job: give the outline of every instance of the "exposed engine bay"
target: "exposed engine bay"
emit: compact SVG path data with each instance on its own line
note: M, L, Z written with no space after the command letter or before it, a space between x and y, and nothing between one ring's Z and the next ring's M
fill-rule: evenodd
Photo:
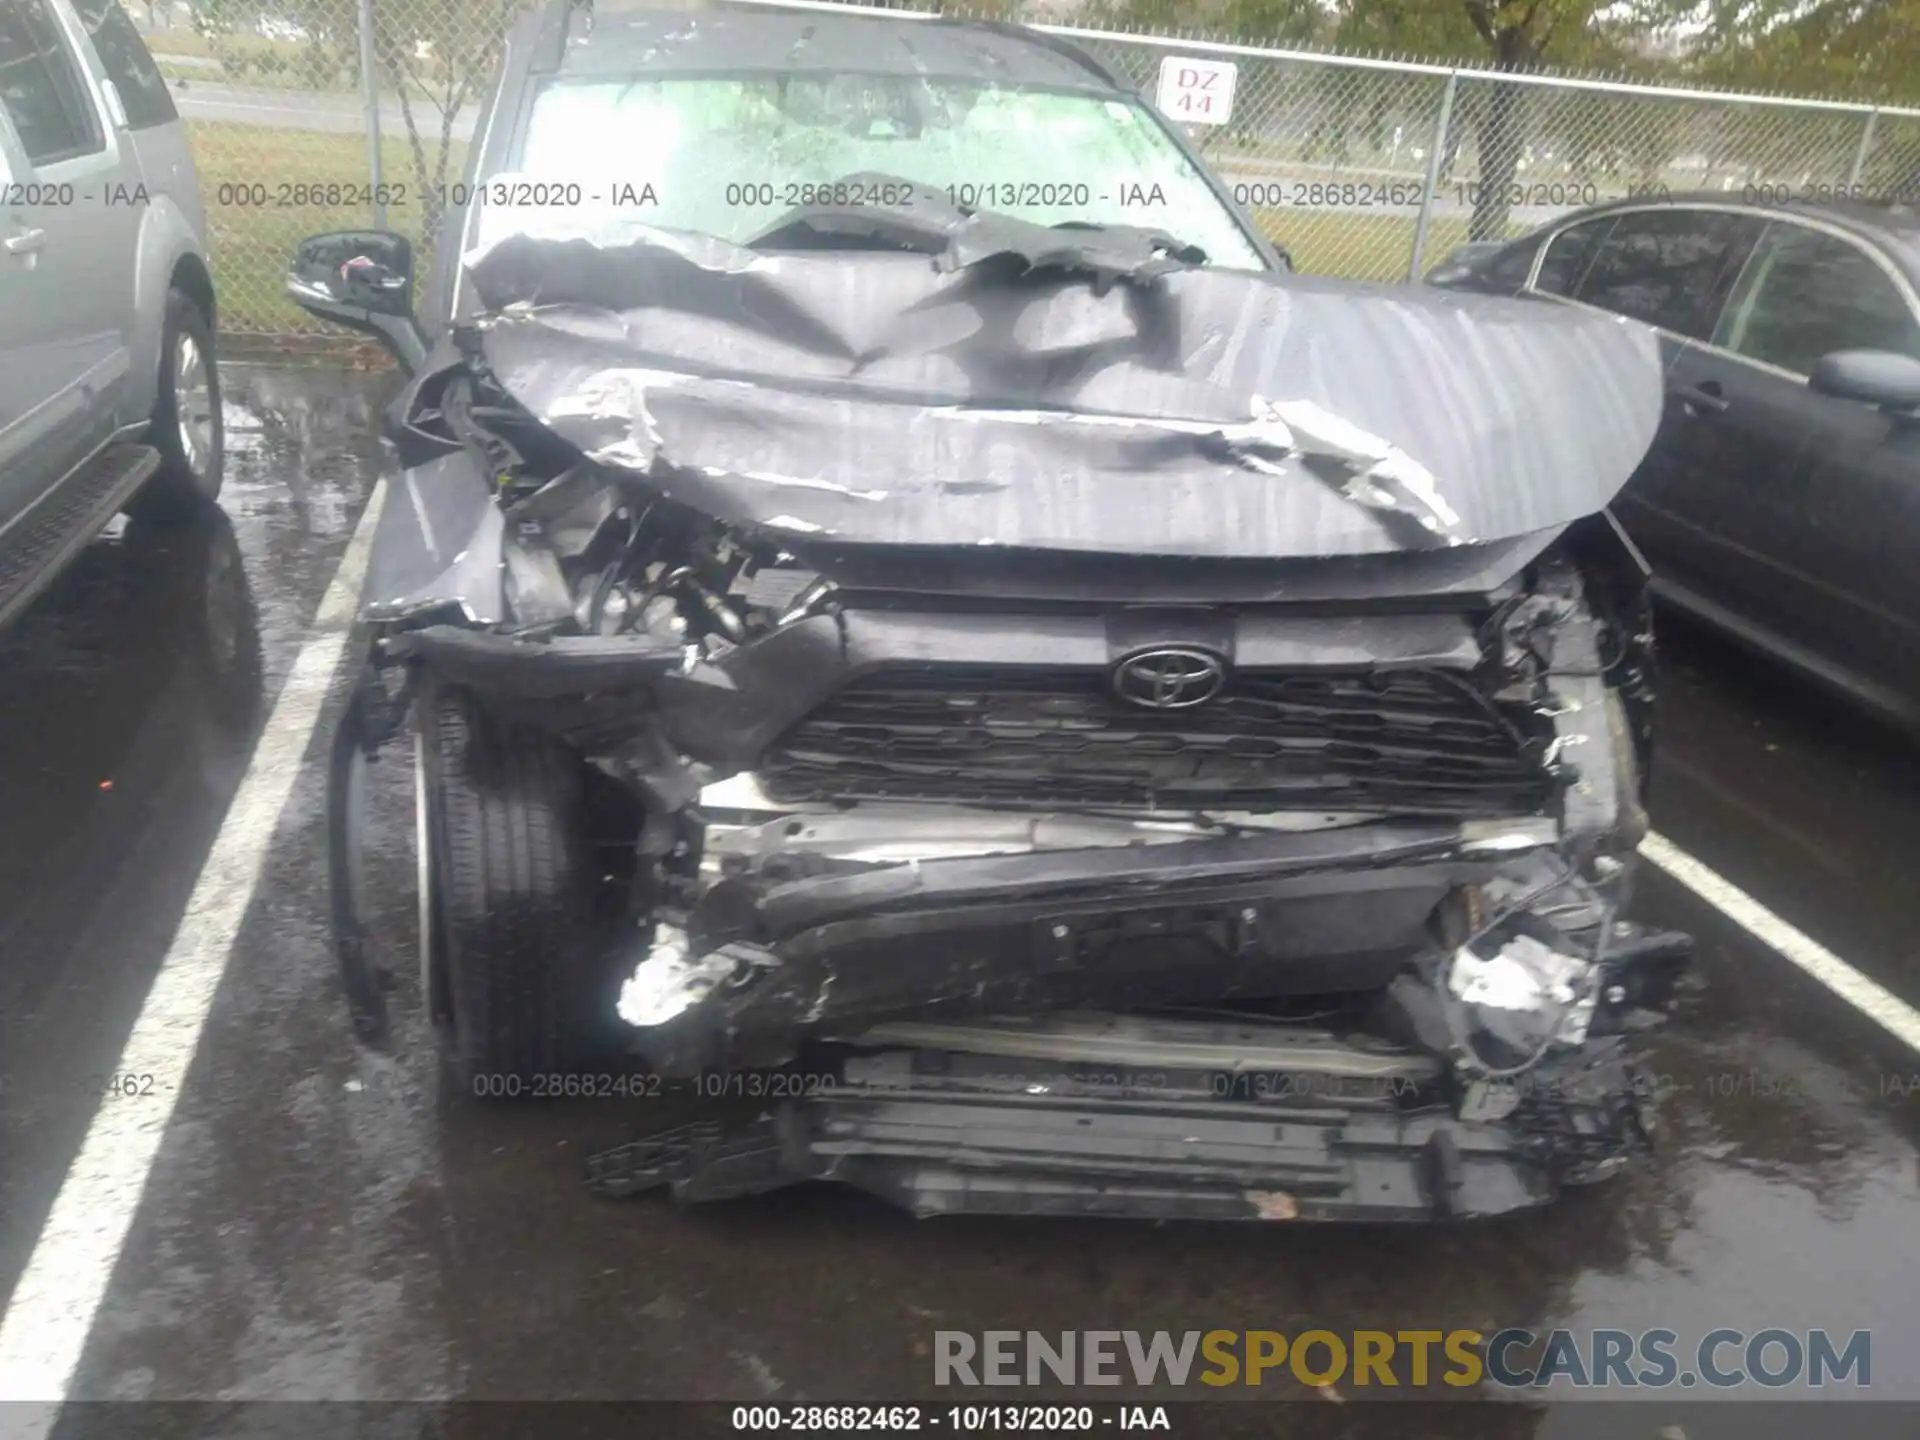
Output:
M422 733L422 841L454 867L422 887L428 995L469 1063L603 1066L610 1052L670 1077L832 1064L832 1089L645 1138L595 1161L605 1193L739 1194L810 1178L842 1179L931 1212L1392 1218L1501 1212L1614 1171L1648 1140L1650 1120L1623 1037L1667 1004L1686 938L1623 920L1651 745L1652 645L1642 564L1602 507L1651 434L1659 380L1635 331L1563 326L1589 377L1590 483L1568 470L1524 499L1457 483L1452 449L1495 470L1538 460L1503 401L1423 452L1417 415L1399 433L1346 418L1325 394L1249 403L1234 422L1191 338L1155 339L1210 306L1302 304L1268 277L1152 271L1149 280L1097 289L1064 268L966 301L1028 315L976 333L1027 336L1073 313L1071 350L1139 356L1172 416L1017 410L890 391L870 348L859 383L757 361L777 378L747 385L671 304L662 267L713 292L687 306L831 354L796 316L850 313L846 283L800 261L514 237L473 266L489 309L422 366L390 417L405 472L389 497L372 561L368 663L336 751L336 772L377 751L413 713ZM342 961L363 1029L377 1028L381 988L348 885L335 883ZM1482 325L1477 302L1428 298L1419 324ZM500 1017L527 1003L553 1012L530 1033ZM542 863L506 857L521 820ZM349 832L335 825L336 875L350 875Z

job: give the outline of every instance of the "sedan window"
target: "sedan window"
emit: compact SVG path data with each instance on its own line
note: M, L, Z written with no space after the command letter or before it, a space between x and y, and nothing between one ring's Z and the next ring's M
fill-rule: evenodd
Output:
M1721 299L1760 228L1760 222L1735 212L1666 208L1622 214L1606 236L1574 295L1580 301L1696 339L1706 339Z
M1573 295L1584 276L1598 243L1614 223L1615 217L1607 216L1563 230L1550 241L1533 287L1538 292L1563 296Z
M1860 247L1838 237L1799 225L1777 222L1768 228L1713 337L1715 345L1805 376L1821 356L1842 349L1888 350L1920 358L1920 323L1890 276Z

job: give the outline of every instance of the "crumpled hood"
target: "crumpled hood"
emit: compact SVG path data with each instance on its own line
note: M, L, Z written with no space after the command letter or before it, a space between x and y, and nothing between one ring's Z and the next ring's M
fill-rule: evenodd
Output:
M583 452L725 522L842 544L975 545L1193 556L1338 556L1483 542L1544 530L1603 509L1640 463L1660 421L1662 386L1655 334L1633 323L1569 307L1293 275L1186 269L1143 281L1094 277L1002 253L944 268L925 256L856 251L764 254L681 232L629 229L616 240L513 235L467 257L489 366L516 401Z

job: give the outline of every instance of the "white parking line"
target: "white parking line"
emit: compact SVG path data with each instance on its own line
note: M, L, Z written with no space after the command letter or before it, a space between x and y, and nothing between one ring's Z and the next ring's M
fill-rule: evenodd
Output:
M67 1393L200 1040L204 1023L260 878L262 866L338 669L365 577L373 529L387 493L384 480L376 485L259 739L185 910L185 914L123 1048L115 1073L153 1074L152 1098L139 1104L103 1103L94 1117L0 1322L0 1401L60 1401ZM50 1430L58 1410L52 1404L13 1412L6 1430L9 1440L36 1440Z
M1660 835L1650 833L1640 849L1643 856L1779 954L1909 1046L1920 1050L1920 1012L1862 973L1713 870Z

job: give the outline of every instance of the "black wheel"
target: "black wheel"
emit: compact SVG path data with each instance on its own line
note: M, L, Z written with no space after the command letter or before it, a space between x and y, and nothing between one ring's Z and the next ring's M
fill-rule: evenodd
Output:
M577 1072L614 1060L617 983L596 917L595 853L587 825L586 765L578 754L536 727L503 723L465 690L429 687L420 698L417 809L420 849L422 990L461 1088L484 1098L529 1098L538 1094L537 1077Z
M194 301L179 289L168 290L161 349L158 395L145 439L163 456L161 466L127 508L144 518L169 519L192 514L217 498L223 479L223 436L220 389L211 326Z

